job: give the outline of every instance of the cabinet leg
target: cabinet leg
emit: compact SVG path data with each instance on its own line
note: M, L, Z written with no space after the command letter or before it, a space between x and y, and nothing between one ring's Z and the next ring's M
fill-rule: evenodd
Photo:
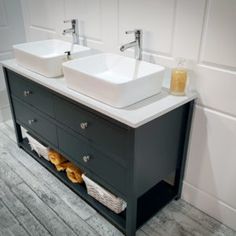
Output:
M126 236L134 236L136 235L136 231L137 215L137 199L132 199L132 201L128 201L126 213Z
M6 84L7 92L10 105L11 112L14 126L15 128L16 140L19 147L19 143L22 142L23 139L20 125L17 122L16 124L16 119L14 110L13 105L12 98L10 94L11 94L9 82L8 77L7 69L5 68L3 68L4 75Z
M15 122L14 120L15 125L15 129L16 133L15 131L16 135L16 138L18 146L19 146L19 143L22 142L23 139L22 134L21 128L19 124L15 123Z
M175 182L175 187L177 195L175 199L176 200L180 199L181 197L182 189L183 185L184 173L187 155L189 140L190 133L191 127L191 123L193 114L194 106L194 101L193 101L189 103L189 107L188 111L184 120L183 131L182 145L182 149L180 152L180 156L178 162L178 167L176 171Z

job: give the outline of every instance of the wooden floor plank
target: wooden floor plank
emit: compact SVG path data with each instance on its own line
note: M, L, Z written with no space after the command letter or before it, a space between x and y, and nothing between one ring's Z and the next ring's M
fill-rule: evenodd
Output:
M7 183L7 184L12 186L13 185L17 185L23 182L23 180L14 172L11 169L5 162L1 162L0 169L0 179ZM9 156L6 152L2 153L0 151L0 160L1 160L5 159L3 160L7 161L7 159Z
M5 184L1 179L0 181L0 190L1 188L0 194L0 198L2 201L8 208L14 216L22 225L26 230L26 231L32 235L37 236L49 236L50 234L31 213L19 200L11 191Z
M147 234L141 229L140 229L136 232L136 236L148 236L148 234Z
M45 204L44 203L25 183L22 183L17 186L15 186L12 190L18 197L21 201L32 213L51 234L56 236L59 235L75 236L76 235L58 216Z
M23 204L19 201L11 191L9 187L0 179L0 190L1 188L0 194L0 198L3 203L10 209L12 209L12 212L16 218L26 215L28 212L27 208L25 208Z
M0 229L5 229L9 228L14 225L19 223L17 221L15 218L7 208L1 200L0 203L1 201L0 206L1 204L0 213Z
M92 227L98 232L102 235L111 236L121 236L123 235L116 227L111 224L103 217L99 214L98 213L96 214L87 220L87 223ZM148 236L146 233L141 230L139 230L136 232L136 236Z
M160 212L145 224L142 228L143 231L150 236L156 236L173 235L180 236L184 235L201 236L211 236L215 235L220 236L235 236L236 232L225 226L222 227L222 224L191 206L182 200L173 201ZM196 212L192 215L191 212Z
M0 236L28 236L31 234L28 234L28 233L23 227L18 224L16 224L4 230L3 231L1 235L1 228L0 231ZM31 235L34 236L32 233Z
M95 216L90 217L87 221L87 223L97 231L100 235L113 236L123 236L123 234L116 228L112 225L105 219L100 215L98 214L93 215Z
M177 214L182 214L184 215L195 222L200 227L198 228L203 228L209 231L209 234L216 235L222 235L235 236L236 234L234 231L219 222L211 217L182 200L178 200L180 201L175 201L166 208L171 212Z
M11 127L9 122L9 124L4 123L0 123L0 129L3 134L8 137L15 142L16 142L16 136L14 132L14 127Z
M8 126L14 131L14 126L13 121L14 120L10 119L4 122L3 123Z
M15 236L7 229L1 229L0 227L0 236Z
M176 214L172 212L168 211L168 209L163 209L161 213L161 214L158 215L154 217L145 225L144 225L142 229L148 234L152 236L153 235L177 235L175 236L188 235L192 236L197 235L211 235L211 232L203 228L199 227L199 224L195 222L191 219L180 213Z

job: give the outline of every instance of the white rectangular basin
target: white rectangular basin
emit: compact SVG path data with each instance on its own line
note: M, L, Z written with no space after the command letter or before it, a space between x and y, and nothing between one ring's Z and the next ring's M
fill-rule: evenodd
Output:
M40 74L47 77L57 77L62 75L62 63L66 61L67 59L65 51L71 51L71 43L60 40L54 39L49 39L51 40L46 40L34 42L25 43L16 45L13 46L15 57L18 64L32 71ZM85 55L89 55L89 48L83 46L77 45L73 45L72 56L76 58Z
M159 65L148 63L149 62L140 61L130 58L113 54L103 53L105 54L100 54L89 56L85 58L77 59L63 63L63 69L66 82L69 88L98 100L111 106L119 108L128 106L160 92L161 90L165 68Z

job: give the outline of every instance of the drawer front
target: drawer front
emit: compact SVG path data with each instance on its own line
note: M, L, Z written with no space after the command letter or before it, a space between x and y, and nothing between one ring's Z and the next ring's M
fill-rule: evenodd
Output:
M59 149L63 151L67 156L80 166L86 169L96 175L100 178L104 180L104 182L113 187L121 193L125 194L126 190L126 169L122 167L107 156L100 152L89 144L83 137L76 137L61 129L58 129L58 137Z
M54 145L57 146L57 137L56 126L46 119L39 114L30 110L24 105L20 102L15 99L13 99L13 104L16 117L16 120L24 124L25 127L30 131L34 132L40 136L45 140Z
M127 159L126 155L127 143L127 130L120 127L98 116L83 109L78 106L58 97L55 97L55 114L57 120L71 128L75 131L81 134L87 138L102 151L109 154L114 161L116 161L125 167L127 166Z
M14 72L8 70L7 72L9 81L10 89L11 93L18 98L22 100L28 104L33 106L43 112L53 117L54 117L53 100L52 94L48 91L40 86L39 86L33 82L26 79L22 76Z

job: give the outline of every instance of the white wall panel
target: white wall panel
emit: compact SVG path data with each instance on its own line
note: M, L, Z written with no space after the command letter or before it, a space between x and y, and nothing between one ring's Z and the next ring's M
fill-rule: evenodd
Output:
M102 1L100 0L66 0L65 3L65 17L66 19L70 19L75 18L79 20L79 25L81 36L85 36L88 38L93 39L99 41L101 41L102 16Z
M8 26L7 25L7 20L6 13L6 9L4 1L0 1L0 27Z
M23 23L23 19L21 9L20 1L16 0L0 0L0 61L12 58L12 45L18 43L25 42L25 35ZM6 94L5 82L3 73L1 65L0 68L0 122L10 118L10 111L8 101Z
M198 107L198 105L195 111L194 124L192 132L192 135L185 179L190 184L216 198L234 208L236 208L236 189L235 187L236 173L235 169L236 165L236 147L235 143L236 139L236 118L213 111L206 108Z
M1 24L3 24L0 28L0 53L3 52L5 53L12 50L12 45L16 43L17 42L23 42L25 39L23 25L23 21L20 2L17 0L8 1L6 0L0 0L1 4L0 5L1 9L0 12L2 16L1 18L2 22Z
M80 37L82 37L81 42L84 45L101 50L106 51L115 51L114 45L117 41L117 28L113 26L117 25L117 0L87 0L89 1L81 0L65 0L65 19L78 18L79 22ZM63 25L64 29L67 25Z
M12 1L4 0L0 0L0 61L3 60L8 59L12 57L12 45L18 43L24 42L25 40L25 36L23 24L23 19L22 15L20 2L17 0L10 0ZM0 70L0 91L5 90L5 85L3 76L1 67ZM0 106L2 105L0 100Z
M195 60L198 58L199 50L201 39L202 29L204 20L204 16L206 5L206 0L178 0L176 14L175 29L174 33L173 56L176 57L181 57L190 59Z
M28 1L29 7L29 12L31 24L33 26L41 28L48 30L55 31L56 18L55 9L57 7L58 1L56 0L49 0L51 1L45 0L41 0L39 1Z
M117 42L117 29L113 26L117 24L117 0L58 0L46 1L48 0L38 1L36 5L34 0L22 0L24 18L26 27L27 39L29 41L41 40L51 38L62 38L71 42L72 38L71 35L62 36L63 29L70 28L72 24L68 23L63 23L64 20L68 20L75 18L79 20L79 31L81 44L94 48L112 51L114 42Z
M103 44L99 49L110 52L115 52L117 51L118 37L118 31L117 27L118 21L118 0L102 0L102 13L101 17L102 25L102 36L101 36Z
M58 32L61 31L62 33L62 28L61 26L64 19L63 15L64 15L64 0L42 0L38 1L32 0L21 0L23 10L24 20L25 23L27 40L30 41L34 41L58 37Z
M229 71L223 70L219 68L208 66L202 65L198 65L195 69L193 74L194 80L193 78L194 86L199 94L199 98L200 98L198 102L203 105L231 115L236 116L236 103L235 105L236 97L236 72Z
M2 67L0 64L0 92L3 91L5 91L6 90L5 85L5 81L3 72ZM13 53L10 51L6 51L8 52L0 52L0 61L9 59L13 57ZM7 102L6 104L6 100L1 99L0 102L0 109L3 105L4 106L9 103Z
M212 64L216 64L220 68L225 66L232 69L232 70L236 71L236 29L235 25L236 19L236 0L209 0L209 6L207 15L207 19L204 32L203 38L203 42L201 56L200 61Z
M143 38L143 46L145 50L158 54L171 55L172 51L173 28L175 16L175 0L147 0L119 0L119 5L118 14L119 20L118 25L118 29L120 40L119 39L120 44L127 42L134 39L134 35L125 35L125 30L132 30L138 28L143 29L144 33Z

